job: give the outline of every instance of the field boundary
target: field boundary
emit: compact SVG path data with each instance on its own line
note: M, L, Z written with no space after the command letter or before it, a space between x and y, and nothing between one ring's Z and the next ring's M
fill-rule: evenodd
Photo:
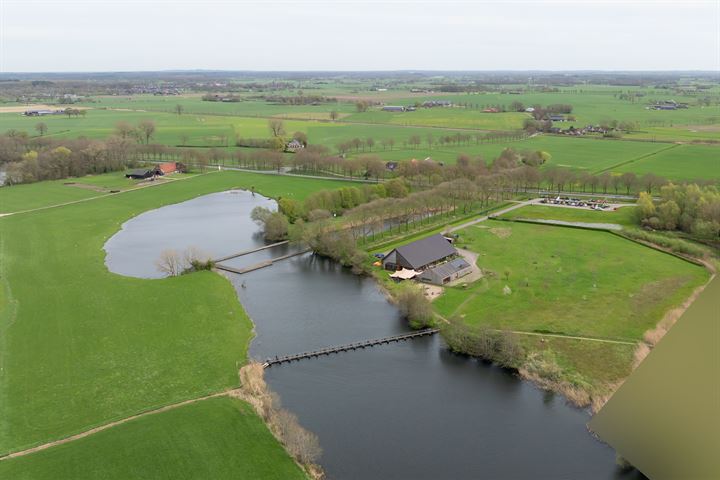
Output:
M660 149L654 152L642 155L635 158L618 163L606 168L599 170L595 171L594 174L598 174L610 171L610 170L633 163L640 160L644 159L675 148L681 145L677 143L673 143L673 144L665 148Z
M139 418L164 412L197 402L213 398L224 396L229 396L238 389L234 388L202 396L167 405L157 408L136 414L95 427L88 430L53 441L42 444L23 450L10 453L0 456L0 461L3 461L28 455L33 453L78 440Z

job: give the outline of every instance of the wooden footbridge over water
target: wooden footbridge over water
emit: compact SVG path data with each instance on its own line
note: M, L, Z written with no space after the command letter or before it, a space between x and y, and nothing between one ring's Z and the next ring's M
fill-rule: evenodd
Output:
M245 267L237 268L225 265L219 262L235 258L253 253L278 246L283 245L288 243L288 241L284 241L264 246L230 255L216 259L214 259L215 264L215 268L237 274L242 274L247 273L273 265L276 262L307 253L311 251L311 249L307 248L278 257L270 259Z
M263 364L263 368L268 368L272 366L315 357L365 348L383 344L388 344L392 342L398 342L424 336L429 336L438 333L440 329L424 329L418 331L392 336L371 340L325 348L293 355L279 356L267 359Z

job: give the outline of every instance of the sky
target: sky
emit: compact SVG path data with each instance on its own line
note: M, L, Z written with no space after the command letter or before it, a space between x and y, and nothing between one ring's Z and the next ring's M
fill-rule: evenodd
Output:
M0 72L149 71L180 69L262 70L464 70L720 70L720 0L604 0L406 1L392 0L336 1L149 0L0 0Z

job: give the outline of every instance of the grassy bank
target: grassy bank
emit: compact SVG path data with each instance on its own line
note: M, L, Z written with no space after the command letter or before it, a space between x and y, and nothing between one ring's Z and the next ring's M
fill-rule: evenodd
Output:
M300 198L317 189L334 187L338 182L222 172L58 208L0 218L0 270L4 301L0 306L0 452L13 451L73 434L118 418L237 385L236 366L244 362L252 328L229 282L210 271L158 281L123 277L106 271L102 246L127 219L146 210L234 187L253 187L269 196L292 196Z
M277 442L263 422L244 401L226 397L219 397L198 402L169 411L140 418L76 441L26 456L0 462L0 477L14 480L91 479L124 480L134 478L169 478L178 479L203 478L222 479L255 478L284 480L305 478L304 474Z

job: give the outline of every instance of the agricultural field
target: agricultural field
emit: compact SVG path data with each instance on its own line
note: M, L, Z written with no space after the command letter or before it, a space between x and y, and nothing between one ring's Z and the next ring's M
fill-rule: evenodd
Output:
M252 187L268 196L302 198L315 190L346 186L347 182L305 179L234 172L217 172L70 205L0 218L0 278L3 302L0 311L0 365L0 452L15 451L72 434L149 409L237 386L237 366L244 362L253 327L239 303L231 285L221 276L208 272L153 281L110 274L104 264L103 244L127 219L147 210L233 187ZM27 199L35 198L47 183L38 183L23 191ZM22 202L18 194L13 201Z
M584 336L632 341L640 340L644 332L654 327L667 309L682 302L693 289L705 281L709 275L703 268L608 233L553 226L495 221L488 221L461 231L458 244L480 253L478 264L486 273L485 277L467 288L451 287L435 303L438 310L444 317L459 317L470 326L486 325L494 328ZM507 285L512 293L502 292Z
M420 108L416 111L406 112L391 112L376 110L350 115L343 120L355 122L378 123L395 125L441 127L483 130L522 130L524 119L530 118L529 114L523 113L501 113L489 114L476 110L457 107L437 107L428 109Z
M263 422L244 402L226 397L219 397L198 402L160 413L139 418L79 440L26 456L0 462L0 477L17 480L85 479L174 478L206 478L221 479L254 478L285 480L306 478L304 474L272 436Z
M678 145L673 148L660 151L654 154L636 160L613 169L613 172L633 172L637 174L653 173L669 179L688 180L720 180L720 147L705 145Z
M306 91L307 95L338 95L338 102L315 105L280 105L253 98L259 94L241 93L241 102L231 103L202 101L199 94L172 96L135 95L131 96L100 96L78 106L88 108L86 117L47 116L41 119L24 117L16 113L0 113L0 131L19 130L36 137L35 125L40 121L48 125L47 138L105 138L113 134L117 123L124 122L135 125L144 120L154 120L157 128L151 142L174 146L233 148L235 138L269 138L268 119L284 118L286 136L298 131L306 134L310 143L324 145L334 154L338 145L354 139L374 139L375 146L347 152L350 156L372 153L387 161L429 157L447 164L454 163L459 154L482 155L488 162L506 147L547 151L553 156L547 165L566 166L595 173L632 171L639 174L650 172L675 180L718 179L720 174L713 174L712 162L720 150L720 146L689 145L681 150L656 157L652 155L672 146L668 142L716 141L720 122L720 106L698 106L696 96L674 96L675 100L688 102L691 108L672 111L647 110L645 106L651 101L664 99L668 94L660 90L585 86L548 93L534 92L512 95L500 93L463 94L412 94L402 89L379 92L366 91L367 85L351 84ZM571 104L577 121L558 124L563 128L597 123L609 119L638 122L638 130L627 135L623 141L594 138L574 138L543 135L521 141L499 140L494 143L478 143L474 136L488 130L512 131L520 129L527 113L482 113L482 106L507 105L515 101L528 105L562 103ZM356 112L353 98L364 98L389 104L407 105L428 100L447 100L470 107L438 107L410 112L384 112L374 105L365 112ZM458 133L470 135L471 139L463 144L439 144L438 139ZM628 92L645 94L634 102L619 97ZM407 145L412 136L421 138L421 144L415 147ZM384 139L393 139L396 144L392 148L381 146ZM329 121L330 110L338 111L339 120ZM296 95L298 91L278 91L272 95ZM360 88L357 94L348 94L348 88ZM719 93L712 89L707 95L716 98ZM174 110L180 104L184 111L179 115ZM434 146L427 145L429 135L433 138ZM682 160L681 168L673 164Z

